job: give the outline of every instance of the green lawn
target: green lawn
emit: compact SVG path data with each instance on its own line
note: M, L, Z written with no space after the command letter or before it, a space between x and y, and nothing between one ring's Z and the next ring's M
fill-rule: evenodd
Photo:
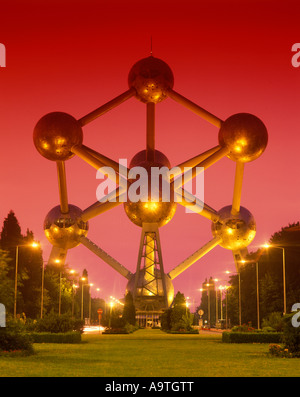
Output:
M81 344L34 344L36 354L28 357L18 357L0 356L0 374L4 377L49 377L80 377L84 376L97 377L226 377L288 377L300 377L300 359L278 358L270 356L268 352L268 344L222 344L220 334L173 335L167 334L159 330L150 330L144 329L128 335L83 335Z

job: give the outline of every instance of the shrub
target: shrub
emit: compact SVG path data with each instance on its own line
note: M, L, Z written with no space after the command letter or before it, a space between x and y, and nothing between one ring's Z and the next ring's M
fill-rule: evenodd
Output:
M244 324L240 326L236 326L232 327L231 331L234 332L254 332L256 331L250 324L248 325Z
M282 315L280 312L273 312L267 317L263 319L262 324L262 328L270 327L274 329L274 330L278 332L282 332L283 330L284 323Z
M72 331L83 332L84 322L83 320L73 319L70 315L66 314L60 315L53 313L51 313L41 319L37 320L37 321L33 330L37 332L64 333Z
M138 325L133 325L129 323L126 323L124 327L125 331L128 333L132 333L138 329Z
M280 346L281 345L275 344L270 344L269 348L269 352L274 356L281 357L292 357L292 353L289 352L288 349L285 349Z
M12 352L19 351L25 354L33 354L34 352L32 341L29 335L23 334L23 333L6 330L1 330L0 335L0 352Z
M284 316L283 320L284 324L283 329L283 336L282 341L284 344L285 349L287 349L292 355L296 357L300 357L300 327L294 327L292 324L292 317L294 316L295 312L292 313L285 316Z

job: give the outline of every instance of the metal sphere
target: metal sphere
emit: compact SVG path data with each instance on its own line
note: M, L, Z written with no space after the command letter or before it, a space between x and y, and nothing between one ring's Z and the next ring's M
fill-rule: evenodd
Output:
M65 214L61 212L60 206L57 206L50 210L46 217L44 221L44 231L47 238L51 244L60 248L67 249L73 248L80 244L79 237L87 235L88 229L88 222L81 221L82 210L76 206L69 204L69 212Z
M263 122L254 115L246 113L240 113L231 116L224 121L219 131L219 142L221 146L230 148L229 158L235 161L248 162L255 160L264 152L268 142L268 135L267 130Z
M159 103L167 97L167 91L171 88L173 88L174 82L174 78L173 73L169 66L163 61L157 58L151 56L141 60L134 64L129 73L128 80L129 88L133 87L136 91L136 98L145 103L153 102L154 103Z
M176 203L172 202L150 202L146 203L140 202L135 203L131 202L124 203L124 208L129 220L138 226L142 227L143 223L157 223L159 228L168 223L173 217L176 211Z
M141 269L139 273L139 278L137 282L137 290L134 289L135 284L136 274L133 274L127 284L126 289L126 293L130 291L133 295L136 291L135 298L135 307L139 310L157 310L166 309L165 304L164 293L162 281L161 274L160 270L155 270L155 279L149 283L145 279L145 269ZM164 278L166 286L168 307L172 304L174 297L174 287L172 282L170 278L164 273ZM147 289L142 287L147 283Z
M82 129L78 121L72 116L63 112L53 112L45 115L39 120L34 129L33 138L35 146L39 153L44 157L52 161L67 160L74 156L70 149L75 145L81 145L83 140L83 134Z
M219 211L220 220L216 223L212 223L212 233L214 237L220 237L222 240L222 242L218 244L223 248L231 250L235 250L247 247L253 240L255 236L256 232L256 223L252 214L244 207L240 207L240 212L236 215L231 215L231 206L226 206Z
M174 201L174 192L170 191L170 201L166 202L162 201L162 196L161 183L159 187L159 201L155 202L151 202L151 167L166 167L170 168L170 163L166 156L162 153L156 150L155 153L155 159L152 163L146 159L146 151L144 150L137 153L130 162L130 168L137 167L137 166L145 168L148 173L148 202L133 202L128 199L124 204L124 208L127 215L131 222L132 222L138 226L142 227L143 223L157 223L159 227L163 226L171 220L175 214L177 205Z
M147 154L146 150L142 150L135 155L134 156L130 162L129 167L130 168L132 168L138 166L142 166L148 168L152 166L155 167L155 166L160 167L166 167L170 168L171 166L169 161L167 157L161 152L155 149L154 160L155 161L151 162L147 161Z

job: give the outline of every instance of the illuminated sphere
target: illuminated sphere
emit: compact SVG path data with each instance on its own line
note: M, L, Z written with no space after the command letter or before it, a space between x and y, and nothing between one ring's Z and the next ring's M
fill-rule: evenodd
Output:
M223 248L231 250L236 250L244 248L248 246L253 240L255 236L256 232L256 223L251 213L244 207L240 207L240 212L236 215L231 215L231 206L226 206L221 209L218 213L220 217L219 221L215 223L212 223L212 233L214 237L219 237L223 240L218 244Z
M227 147L231 150L228 156L231 160L244 162L244 163L252 161L258 158L264 151L268 142L268 135L267 130L264 124L260 119L253 115L248 113L240 113L231 116L223 122L219 132L219 142L222 147Z
M162 153L156 150L155 153L155 159L152 163L146 160L146 151L144 150L134 156L130 164L129 168L138 167L144 167L148 173L148 202L133 202L128 199L124 204L124 208L127 215L131 222L141 227L143 223L157 223L159 227L163 226L171 220L175 214L177 205L174 201L174 193L170 192L170 201L166 202L162 202L162 197L161 182L159 188L159 200L156 202L150 202L151 194L151 167L168 167L170 170L170 164L166 156Z
M73 248L80 244L79 237L87 235L88 229L88 222L81 221L82 210L76 206L69 204L69 212L65 214L61 212L60 206L57 206L50 210L46 217L44 221L44 231L47 238L51 244L60 248L67 249Z
M140 60L134 64L129 73L128 80L129 87L135 89L137 99L145 103L153 102L154 103L159 103L167 97L167 91L171 88L173 88L174 82L174 77L171 69L165 62L157 58L151 56Z
M138 289L134 290L136 274L133 274L127 284L126 289L126 293L130 291L133 295L135 290L135 307L139 310L157 310L166 309L165 304L164 293L160 270L156 269L154 275L156 279L150 282L150 283L145 280L145 269L141 269L139 273L139 278L137 282L137 288ZM164 276L166 287L168 307L172 304L174 297L174 287L172 282L170 278L165 274ZM141 288L147 283L147 288ZM153 293L150 291L153 290Z
M39 120L34 129L33 138L35 146L39 153L44 157L50 160L55 161L61 160L64 161L69 159L75 155L71 151L71 149L74 145L81 145L83 140L83 133L79 122L72 116L66 113L60 112L53 112L45 115Z

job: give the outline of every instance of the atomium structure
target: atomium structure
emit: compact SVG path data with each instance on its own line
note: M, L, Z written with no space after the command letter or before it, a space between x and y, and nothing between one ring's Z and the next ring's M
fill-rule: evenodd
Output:
M224 121L197 105L174 90L174 77L171 69L166 63L152 55L133 64L128 76L129 89L125 92L81 118L77 119L66 113L60 112L48 113L39 120L34 129L33 138L36 149L44 157L56 163L58 179L60 203L47 214L44 223L45 236L53 246L48 263L52 263L57 258L64 262L68 250L82 244L128 280L127 291L131 290L138 313L160 313L171 305L174 295L173 280L189 267L218 245L232 251L237 268L241 260L247 253L247 247L256 235L256 223L251 213L241 205L241 195L244 169L245 163L255 160L264 152L268 141L268 134L265 126L260 119L250 113L240 113L232 115ZM177 170L170 179L171 193L169 202L162 201L161 194L155 202L121 200L122 186L134 183L134 179L126 178L133 167L143 167L148 171L155 167L171 167L167 157L155 148L155 110L157 105L168 97L195 113L218 129L218 141L216 146L176 166ZM124 167L120 173L120 164L83 144L83 127L105 113L133 97L146 104L146 148L137 153L130 162L129 168ZM212 239L174 268L169 273L165 273L163 263L159 233L159 229L169 222L175 214L178 204L189 208L193 199L195 204L193 210L211 221ZM111 209L122 204L130 221L142 229L136 271L132 273L96 244L87 238L89 220ZM95 168L110 167L117 173L117 188L104 199L83 210L68 202L65 167L65 162L76 155ZM236 163L236 168L232 203L217 211L205 203L199 203L199 199L186 191L178 176L188 167L192 169L191 179L195 176L199 168L205 170L225 156ZM174 197L180 190L184 199L177 203Z

